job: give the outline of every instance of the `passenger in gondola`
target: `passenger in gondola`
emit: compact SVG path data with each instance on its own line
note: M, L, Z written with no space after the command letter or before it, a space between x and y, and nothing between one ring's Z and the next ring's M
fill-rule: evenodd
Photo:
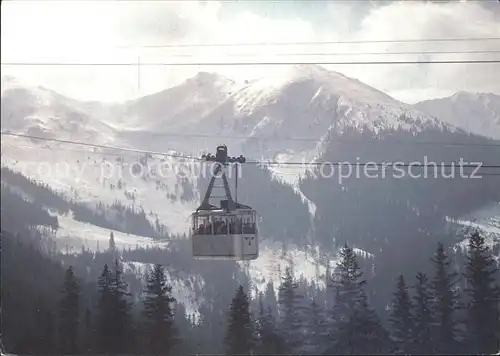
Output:
M224 220L219 219L214 222L215 234L227 234L227 226Z
M235 229L234 218L232 217L231 216L228 220L228 233L230 234L234 234L234 227Z
M248 218L243 218L242 225L242 232L243 234L247 234L249 233L248 230Z
M235 234L241 234L242 232L242 219L238 216L237 218L236 216L235 227Z
M221 234L222 220L218 219L217 218L214 222L214 234Z

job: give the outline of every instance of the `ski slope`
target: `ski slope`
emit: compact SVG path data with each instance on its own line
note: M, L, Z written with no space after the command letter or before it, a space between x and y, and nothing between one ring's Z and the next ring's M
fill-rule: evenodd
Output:
M182 234L188 231L190 214L197 206L199 193L196 189L195 177L190 174L191 166L170 158L153 158L148 161L149 172L144 168L144 174L131 174L132 167L141 156L137 154L118 155L114 152L95 152L83 149L73 149L57 144L47 144L40 147L35 144L22 146L6 136L2 141L2 165L48 185L55 190L65 194L68 198L92 204L100 202L110 205L117 201L124 205L144 210L153 225L157 218L166 226L170 234ZM184 192L181 183L184 179L193 186L194 199L182 202L180 198ZM124 160L122 165L116 162L117 157ZM162 184L162 189L157 189L157 184ZM120 180L122 188L118 188ZM162 173L157 173L160 168Z
M113 233L116 247L120 250L127 249L133 249L137 247L164 247L168 246L167 242L159 242L150 238L121 232L96 226L89 223L85 223L74 220L71 214L66 215L57 215L60 228L55 232L55 238L56 246L62 251L70 253L75 252L79 252L82 246L94 252L107 250L109 244L110 234Z

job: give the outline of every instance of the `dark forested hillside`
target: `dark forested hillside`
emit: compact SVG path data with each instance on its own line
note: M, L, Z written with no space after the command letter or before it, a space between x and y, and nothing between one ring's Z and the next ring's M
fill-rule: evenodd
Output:
M18 172L15 172L6 167L1 167L1 181L12 187L16 187L33 200L36 204L53 209L61 213L66 213L70 210L70 205L66 198L61 194L57 193L46 184L41 183L29 178Z
M421 173L421 178L413 178L408 175L409 167L387 168L384 176L380 168L372 169L364 176L364 166L352 167L353 176L339 180L339 167L334 167L335 173L329 178L322 177L318 169L315 173L316 177L309 176L301 181L301 190L316 204L317 210L314 222L315 228L315 240L327 247L334 241L338 244L349 243L376 254L376 277L387 281L395 277L394 265L409 271L425 266L424 259L432 250L436 241L440 240L447 246L458 241L454 232L447 229L446 216L457 217L493 202L500 202L500 175L484 175L481 179L461 178L459 168L441 168L440 164L450 164L462 160L466 162L482 162L486 165L500 165L500 148L485 146L496 141L460 132L437 131L429 130L421 133L401 131L383 131L374 139L372 131L347 130L341 133L331 133L330 147L320 160L328 162L376 162L398 162L428 164L435 161L438 165L436 178L434 169L428 167L428 176L424 176L426 168L412 167L414 177ZM464 172L470 175L473 169L464 168ZM477 174L493 172L485 168ZM342 167L346 176L348 167ZM329 175L329 168L325 168L325 174ZM433 142L449 143L449 146ZM356 177L356 168L361 173ZM450 172L454 172L455 176L450 176Z
M372 178L363 174L364 166L352 167L353 175L339 182L339 170L343 169L343 174L347 173L348 167L334 167L335 173L331 178L322 178L319 171L315 172L316 177L307 178L302 181L301 190L317 204L318 213L315 221L316 225L317 238L329 243L333 234L339 242L346 240L374 252L379 248L400 240L397 235L424 228L428 230L443 225L445 216L457 217L500 199L499 176L487 175L480 179L460 178L460 168L441 168L441 164L449 165L462 160L467 163L481 162L485 165L500 165L500 151L497 147L474 146L474 144L488 144L494 141L463 133L452 133L445 131L427 131L420 133L401 131L381 132L375 140L372 132L363 133L355 130L332 135L329 148L320 160L327 162L374 162L378 164L394 162L429 164L433 162L438 163L437 178L433 168L412 167L413 175L422 174L421 178L413 178L408 175L409 167L386 168L383 176L382 169L372 168L368 173ZM464 173L470 175L475 169L464 168ZM482 168L479 173L492 173L491 169ZM443 144L436 145L432 142L447 142L450 146ZM359 179L355 174L356 169L360 170ZM327 175L331 170L324 168Z
M117 201L110 205L99 202L93 206L88 204L72 200L62 194L55 191L45 184L38 182L8 168L2 166L1 170L2 188L2 207L11 207L7 209L2 208L2 213L6 220L2 227L8 231L11 225L18 225L30 221L30 225L49 225L54 229L58 228L57 217L49 215L46 210L50 209L57 213L64 214L72 213L75 220L92 224L100 227L157 239L166 238L169 229L157 220L155 224L151 223L142 209L126 206ZM25 213L34 216L26 218L22 215ZM38 220L34 220L35 215Z
M155 226L149 221L144 210L132 207L126 206L117 201L111 205L100 203L95 204L93 208L88 204L72 202L71 207L74 219L78 221L90 223L97 226L127 233L159 239L167 237L167 227L157 221Z
M38 201L28 201L18 193L13 192L9 187L2 184L1 189L1 211L2 229L9 230L20 227L32 227L40 225L47 226L54 230L55 230L59 227L57 217L50 215Z
M1 256L2 272L2 338L4 345L9 352L36 354L46 354L54 352L56 343L56 312L60 288L64 274L64 270L60 264L42 253L39 241L35 238L29 238L27 234L20 234L14 235L3 230L1 236L2 252Z

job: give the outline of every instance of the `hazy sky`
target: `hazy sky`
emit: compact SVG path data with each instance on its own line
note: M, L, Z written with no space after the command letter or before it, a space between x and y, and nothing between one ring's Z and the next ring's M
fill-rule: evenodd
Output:
M1 62L101 63L230 62L283 61L288 62L351 61L500 59L500 53L480 54L369 55L365 53L396 52L500 50L500 41L411 43L390 43L307 45L141 48L137 46L261 42L299 42L447 38L500 37L500 3L493 1L344 1L240 1L236 2L198 1L94 1L48 1L2 1L1 22ZM79 99L111 101L126 100L174 85L199 71L214 71L238 80L251 79L284 68L275 66L146 66L127 65L89 66L2 66L2 75L10 74L30 83L43 85ZM500 93L500 64L411 64L407 65L340 65L327 67L360 80L407 102L448 95L460 90L480 91ZM352 55L341 54L347 52L359 53Z

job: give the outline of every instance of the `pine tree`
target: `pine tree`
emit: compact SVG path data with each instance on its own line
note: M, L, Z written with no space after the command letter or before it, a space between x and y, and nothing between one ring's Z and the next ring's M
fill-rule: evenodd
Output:
M105 353L112 352L113 322L112 315L113 305L112 286L111 288L112 279L111 272L107 264L105 264L101 275L98 280L98 295L96 324L96 351L99 353Z
M307 351L308 354L317 353L323 351L322 346L327 340L327 333L325 321L324 308L317 302L316 298L313 297L310 308L310 312L308 317L307 334L305 338Z
M61 352L65 354L74 354L78 353L79 349L78 345L80 321L79 315L80 289L79 282L74 274L73 267L71 266L66 270L62 293L62 297L60 301L59 320L59 336Z
M37 299L35 307L34 332L34 340L31 340L29 348L32 352L40 354L50 354L55 352L57 345L55 339L55 323L54 316L47 303L40 295Z
M435 347L437 353L446 353L453 352L456 347L456 338L457 328L456 311L458 308L458 297L455 288L457 274L450 270L451 262L443 247L442 243L439 243L435 255L431 260L435 268L435 274L431 284L432 289L432 293L434 300L432 313L434 316L436 324L435 337L436 343Z
M301 353L306 333L307 323L307 319L309 315L307 302L299 289L297 284L293 276L293 272L291 267L287 267L278 292L278 304L280 320L279 327L282 334L289 348L291 353Z
M264 301L266 305L270 308L273 315L277 315L277 299L275 291L273 282L269 281L266 286L265 292L264 295Z
M427 276L424 274L419 272L416 276L415 293L413 307L414 305L414 319L413 342L415 352L421 354L430 354L434 353L433 344L433 334L432 336L434 322L432 315L432 296L429 289L429 284Z
M123 279L122 272L116 260L115 269L112 273L106 263L98 282L98 292L97 315L96 319L97 325L97 333L96 337L97 343L97 351L102 353L111 352L117 353L124 352L130 348L131 325L130 314L131 305L127 299L129 295L127 291L127 285Z
M390 319L392 326L392 338L396 348L396 352L410 353L412 349L412 338L413 328L412 305L404 277L402 274L398 278L396 288L393 299Z
M262 339L264 331L265 322L264 303L264 297L262 292L259 292L258 297L258 314L255 319L255 326L254 328L256 337L255 338L257 345L256 344L256 349L261 353L262 346L263 344Z
M257 325L258 341L257 354L266 355L275 355L284 353L285 349L285 344L283 338L281 338L276 329L272 310L269 305L266 312L265 310L262 293L260 293L259 300L259 314L256 325Z
M362 279L363 275L357 263L354 251L345 244L341 249L339 255L340 259L335 270L335 278L333 284L335 299L333 310L333 322L331 326L330 341L327 351L329 353L353 354L358 353L382 353L386 349L387 343L387 333L380 323L378 318L373 309L369 306L366 294L364 288L366 281Z
M114 235L112 231L110 232L109 245L109 249L110 251L114 251L116 250L116 246L114 238Z
M174 323L177 335L182 336L182 339L178 338L175 340L177 341L172 352L173 354L182 355L191 354L195 351L192 347L195 345L195 341L193 339L192 331L196 324L191 320L191 315L187 314L185 305L182 303L175 303L174 319Z
M251 322L250 306L248 298L241 285L240 285L233 299L230 307L227 330L225 340L227 355L247 355L252 353L254 346L252 320Z
M132 327L131 318L131 308L132 306L128 299L129 296L127 283L123 280L123 273L120 267L118 260L115 260L115 268L111 276L111 305L112 331L113 352L127 352L131 346Z
M174 319L173 304L176 300L172 296L172 288L167 282L164 269L161 265L157 264L147 278L145 293L144 308L143 314L144 318L144 326L145 338L147 341L147 349L154 354L169 354L177 341L177 333L174 324Z
M500 292L499 286L495 285L495 273L499 272L490 250L486 244L484 238L478 232L474 232L469 239L465 275L468 287L466 291L469 297L467 308L467 330L468 332L470 352L478 354L482 353L491 354L497 352L500 347L500 312L499 308Z
M56 332L57 332L56 327L56 315L50 310L46 310L44 317L45 321L45 325L42 331L43 337L45 341L45 348L39 351L43 352L41 353L50 354L57 350L58 343L57 345Z
M84 324L83 331L83 349L84 353L89 353L92 351L93 347L92 326L92 318L91 311L88 307L85 310Z
M327 258L325 266L325 276L324 280L326 289L325 299L326 297L325 306L327 310L331 310L333 308L335 299L335 289L333 283L333 276L332 271L331 260Z
M260 350L262 343L262 338L264 327L265 322L264 301L264 296L262 292L259 292L258 295L258 315L255 319L255 327L254 329L256 333L256 338L258 346L257 348Z

